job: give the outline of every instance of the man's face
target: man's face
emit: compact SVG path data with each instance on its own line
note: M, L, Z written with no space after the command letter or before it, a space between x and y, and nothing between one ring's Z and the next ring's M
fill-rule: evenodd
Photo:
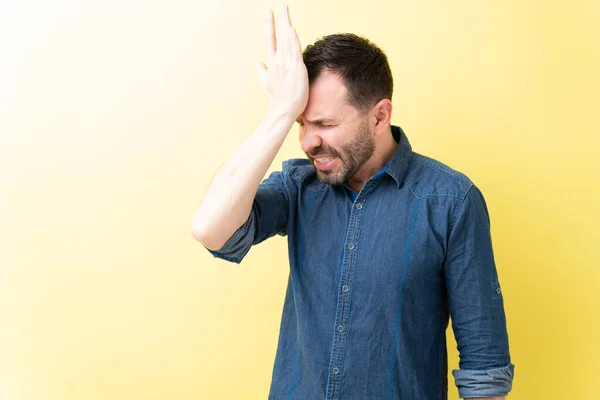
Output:
M367 114L361 114L355 107L348 103L347 96L347 91L340 77L326 71L310 86L308 105L303 114L299 117L301 146L303 150L316 167L318 176L325 184L340 185L357 173L360 169L373 155L375 148L375 140L368 124Z

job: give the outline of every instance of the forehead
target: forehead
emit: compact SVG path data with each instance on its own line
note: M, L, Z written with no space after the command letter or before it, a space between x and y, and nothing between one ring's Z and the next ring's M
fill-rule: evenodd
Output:
M331 118L342 118L347 117L356 113L356 109L349 103L347 98L348 92L339 75L324 70L321 74L310 86L308 103L303 116L308 120Z

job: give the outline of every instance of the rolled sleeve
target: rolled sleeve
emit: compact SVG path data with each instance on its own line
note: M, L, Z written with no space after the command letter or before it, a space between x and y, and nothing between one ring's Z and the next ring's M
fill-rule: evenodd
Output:
M453 374L460 398L502 397L507 396L512 389L512 384L514 373L514 365L510 364L504 367L478 371L479 370L453 370Z
M502 294L495 264L492 246L488 210L483 196L477 187L472 186L462 202L457 207L451 232L448 241L447 255L444 270L453 329L460 355L459 370L452 371L461 398L505 396L511 390L514 371L514 367L511 363Z
M239 264L243 259L250 249L253 243L253 234L249 233L250 227L254 227L254 213L252 212L247 220L230 238L223 246L220 250L212 250L205 247L214 257Z
M250 214L246 221L228 240L221 249L217 250L206 249L215 257L239 264L253 246L277 234L284 236L287 232L289 205L284 181L285 177L284 172L276 171L261 183L255 196Z

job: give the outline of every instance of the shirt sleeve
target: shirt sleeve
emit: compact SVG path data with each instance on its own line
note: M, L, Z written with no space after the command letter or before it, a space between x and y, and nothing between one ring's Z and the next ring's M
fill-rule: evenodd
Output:
M277 234L283 236L287 235L289 204L288 196L284 184L285 174L280 171L275 171L260 184L252 206L251 213L246 221L231 237L220 250L215 250L206 249L214 256L235 263L240 263L253 245L257 244Z
M447 253L444 269L452 326L457 343L460 357L459 370L454 370L453 374L460 398L506 396L512 388L514 366L511 362L502 293L495 264L491 239L489 214L483 195L476 186L471 186L465 198L457 207L448 241Z

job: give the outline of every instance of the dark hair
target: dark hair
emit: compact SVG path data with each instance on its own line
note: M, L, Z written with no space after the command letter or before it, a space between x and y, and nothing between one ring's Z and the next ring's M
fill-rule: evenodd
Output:
M312 84L321 74L325 70L338 74L342 79L347 90L349 102L363 113L382 99L391 99L393 90L393 79L387 57L383 51L367 39L354 34L345 33L325 36L312 44L307 46L303 53L303 59L308 71L309 83Z

